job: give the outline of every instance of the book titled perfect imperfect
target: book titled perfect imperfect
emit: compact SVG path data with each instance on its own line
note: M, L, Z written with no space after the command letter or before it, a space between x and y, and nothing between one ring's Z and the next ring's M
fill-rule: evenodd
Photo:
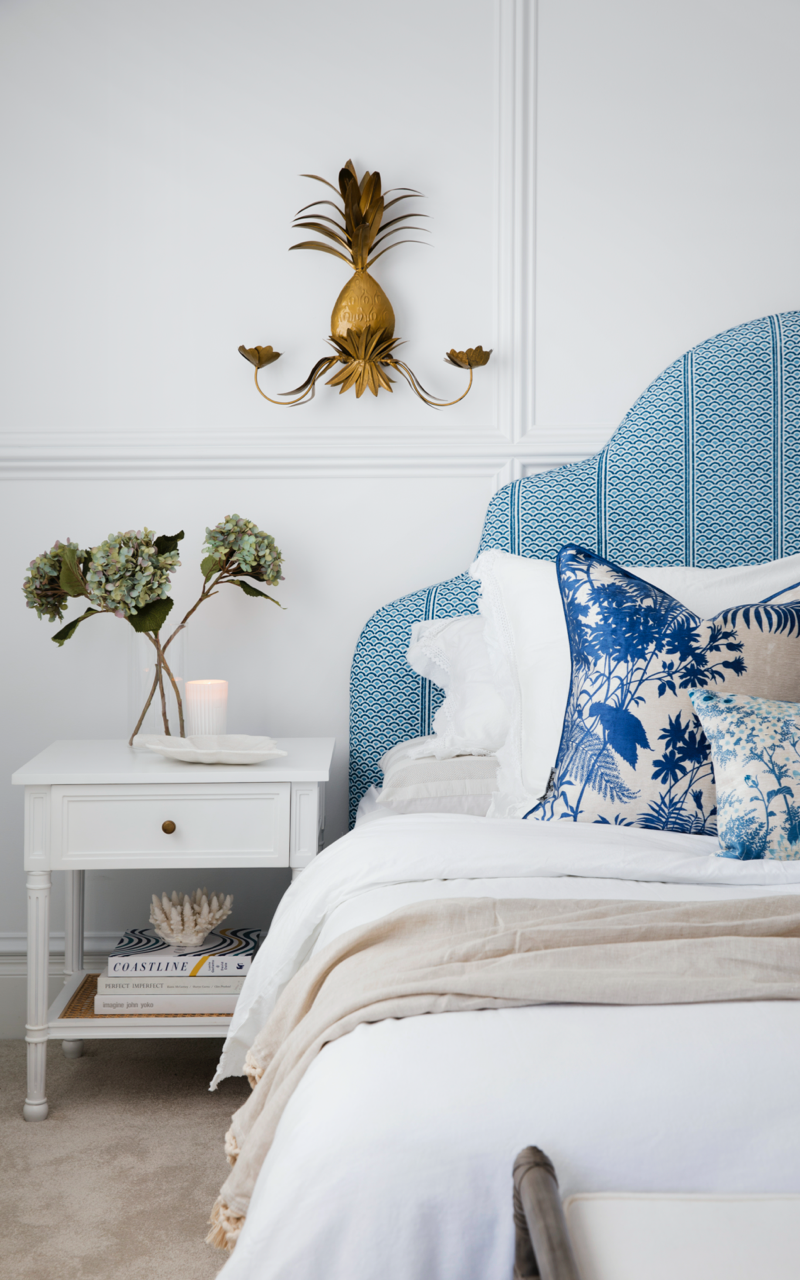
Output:
M210 933L198 948L180 948L168 944L158 937L152 928L128 930L109 956L107 972L109 976L138 975L241 976L248 971L261 940L261 931L254 929L223 929Z

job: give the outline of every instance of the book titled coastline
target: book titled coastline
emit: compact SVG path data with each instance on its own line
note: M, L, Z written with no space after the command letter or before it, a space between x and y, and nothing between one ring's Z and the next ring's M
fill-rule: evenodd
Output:
M156 935L152 927L127 931L109 956L107 972L108 977L143 976L178 976L210 978L244 976L249 969L261 939L261 931L254 929L220 929L209 934L200 946L195 948L182 948L169 945Z

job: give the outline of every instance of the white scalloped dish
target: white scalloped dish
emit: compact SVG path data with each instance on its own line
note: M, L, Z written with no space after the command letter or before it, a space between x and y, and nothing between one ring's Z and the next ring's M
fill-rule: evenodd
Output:
M167 758L190 763L240 765L256 764L286 756L287 752L276 747L275 741L271 738L246 735L195 735L184 738L165 736L147 735L146 748Z

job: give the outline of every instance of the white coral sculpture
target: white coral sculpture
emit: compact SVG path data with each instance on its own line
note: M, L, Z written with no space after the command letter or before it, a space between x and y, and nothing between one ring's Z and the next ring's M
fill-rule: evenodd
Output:
M233 901L232 895L209 894L207 889L197 889L191 897L185 893L182 897L174 890L170 898L163 892L160 899L153 893L150 914L150 921L159 937L169 944L181 947L197 947L213 929L231 913Z

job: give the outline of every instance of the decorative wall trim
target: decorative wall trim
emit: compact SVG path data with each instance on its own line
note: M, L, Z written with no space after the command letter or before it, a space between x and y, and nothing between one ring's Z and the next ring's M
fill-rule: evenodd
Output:
M536 156L536 62L537 0L497 0L496 68L497 88L496 268L495 272L496 394L495 425L513 441L521 440L534 422L535 338Z
M603 445L612 430L580 427L532 428L534 420L535 322L535 76L537 0L495 0L496 168L494 326L496 351L490 368L496 382L491 425L477 427L449 426L433 414L431 425L383 428L378 424L344 427L305 426L302 422L250 431L0 432L0 480L92 479L99 480L166 478L338 478L495 477L501 472L511 478L587 456Z
M383 431L350 429L333 434L323 431L202 433L172 432L119 432L97 433L57 432L0 432L0 480L88 480L166 478L301 478L490 476L511 461L540 470L585 457L600 449L612 432L613 426L561 426L549 430L540 428L514 440L495 432L458 430L427 432L416 429Z

